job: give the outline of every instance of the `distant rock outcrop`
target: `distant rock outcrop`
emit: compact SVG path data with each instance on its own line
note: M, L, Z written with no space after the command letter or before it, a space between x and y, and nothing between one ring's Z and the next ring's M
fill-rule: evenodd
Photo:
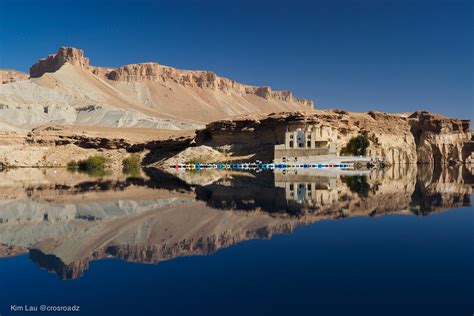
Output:
M57 71L60 68L67 62L85 68L89 68L89 59L84 57L84 52L79 49L71 47L60 47L57 53L49 55L46 59L41 59L36 63L30 67L30 77L33 78L41 77L44 73Z
M23 80L25 80L28 78L28 74L15 70L0 70L0 82L1 84L5 84Z
M0 131L27 130L46 124L62 124L110 127L152 128L182 130L192 130L203 127L206 123L238 115L257 113L269 113L277 111L312 110L314 101L303 99L298 99L289 91L274 91L271 87L246 85L221 77L210 71L181 70L155 63L132 64L117 68L91 66L83 51L72 47L60 47L57 53L40 60L30 68L30 78L14 84L0 85ZM8 75L4 82L18 81L20 75Z
M231 79L220 77L210 71L195 71L181 70L161 65L157 63L143 63L141 64L131 64L112 70L104 75L109 79L117 81L142 81L147 80L165 83L170 81L186 87L198 87L204 89L209 89L219 91L228 94L235 93L243 95L253 95L261 97L265 99L274 99L289 102L299 103L310 108L313 106L313 101L306 99L299 99L294 97L291 91L274 91L268 86L263 87L251 86L238 83Z
M132 82L149 80L147 81L164 82L171 81L186 87L196 87L215 90L228 94L233 93L253 95L261 97L268 100L273 99L289 102L298 103L305 106L313 107L313 101L308 99L299 99L293 96L291 91L274 91L268 86L260 87L241 84L231 79L220 77L210 71L195 71L181 70L151 62L149 63L131 64L120 67L116 69L91 66L89 64L89 58L84 57L83 50L71 47L60 47L57 53L49 55L46 59L41 59L30 68L30 74L31 78L41 77L45 73L50 73L56 71L67 62L89 70L94 74L111 80Z

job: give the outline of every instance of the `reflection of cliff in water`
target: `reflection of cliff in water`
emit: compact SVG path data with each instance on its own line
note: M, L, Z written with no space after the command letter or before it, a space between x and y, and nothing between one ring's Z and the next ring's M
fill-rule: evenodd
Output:
M254 173L222 172L191 172L171 174L155 169L146 169L147 178L88 179L82 178L76 183L73 178L55 174L31 184L26 176L22 181L0 182L0 242L5 256L15 255L29 249L30 258L39 266L55 272L59 277L67 279L81 277L91 260L114 257L133 262L154 263L182 256L211 254L218 250L249 239L269 238L276 233L291 233L295 227L325 219L333 219L351 216L370 216L397 213L423 215L450 208L469 205L472 189L472 175L461 167L445 169L425 170L413 165L361 174L336 173L318 170L283 171ZM16 179L12 174L9 179Z
M256 174L250 177L246 175L235 175L228 179L196 188L197 198L204 201L211 207L223 209L256 210L258 209L273 213L284 212L294 215L310 214L371 215L399 212L411 212L415 214L427 214L433 211L470 205L473 177L461 166L446 168L440 171L420 169L417 173L417 165L400 165L389 169L362 173L311 169L295 170L277 170L273 173Z

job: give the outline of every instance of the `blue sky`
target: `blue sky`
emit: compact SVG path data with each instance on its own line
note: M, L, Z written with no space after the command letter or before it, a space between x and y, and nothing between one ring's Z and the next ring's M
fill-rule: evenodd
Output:
M452 116L473 119L473 2L469 0L402 0L254 1L49 1L19 1L0 0L0 68L11 68L26 71L36 60L56 51L58 46L72 46L84 49L92 65L113 66L150 61L185 69L209 69L220 75L248 84L269 85L276 89L291 89L298 97L314 99L318 108L341 108L353 111L377 110L391 112L424 109Z

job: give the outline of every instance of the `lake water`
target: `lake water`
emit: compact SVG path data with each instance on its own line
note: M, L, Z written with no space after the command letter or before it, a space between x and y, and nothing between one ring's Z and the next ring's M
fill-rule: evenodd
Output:
M62 169L19 169L0 172L0 315L27 313L11 310L19 306L79 306L82 315L215 315L291 315L300 314L323 315L472 315L474 304L474 213L471 205L473 174L463 167L437 168L410 166L400 166L386 170L359 173L321 170L246 172L209 171L169 173L155 169L146 169L140 178L112 174L101 177L70 173Z

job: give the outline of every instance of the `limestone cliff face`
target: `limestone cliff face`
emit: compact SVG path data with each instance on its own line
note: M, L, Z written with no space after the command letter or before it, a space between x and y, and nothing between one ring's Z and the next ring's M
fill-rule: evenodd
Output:
M24 80L28 78L28 74L24 73L20 71L12 70L0 70L0 84L5 84L14 82Z
M242 154L256 154L256 159L268 161L273 159L273 145L284 143L284 136L287 128L296 128L311 125L325 126L337 129L338 135L336 142L338 150L342 149L347 143L350 138L359 135L367 135L371 144L368 151L369 156L384 156L392 163L402 163L416 161L416 148L414 138L410 130L410 126L407 119L400 116L374 112L364 113L352 113L336 110L329 111L318 111L314 113L295 112L275 113L268 116L247 116L236 119L219 121L208 124L204 130L199 132L197 138L198 144L210 144L220 150L235 152Z
M33 78L41 77L44 73L57 71L62 66L67 62L85 68L89 68L89 59L84 56L84 52L80 49L69 47L60 47L57 53L48 56L47 58L39 60L39 61L30 67L30 77Z
M422 111L413 113L409 118L411 129L416 141L418 162L423 163L443 163L464 162L467 157L463 157L463 150L467 143L471 139L470 126L469 120L454 119Z
M203 89L208 89L222 92L228 95L232 93L240 95L252 95L261 97L267 100L273 100L284 101L294 103L312 108L314 101L306 99L299 99L293 96L291 91L273 91L269 86L251 86L238 83L233 80L221 77L210 71L195 71L181 70L155 63L145 63L125 65L116 69L92 66L89 65L89 59L84 56L84 52L79 49L71 47L60 47L57 53L40 60L30 68L30 77L35 78L40 77L44 74L54 72L63 66L66 62L79 66L88 70L93 74L102 78L114 81L135 82L141 82L146 81L166 83L173 82L186 87L197 87Z
M290 102L296 102L311 108L313 105L313 101L306 99L299 99L294 97L290 91L273 91L270 87L266 86L260 87L241 84L231 79L220 77L210 71L193 71L181 70L161 65L157 63L142 63L140 64L132 64L121 67L111 71L105 75L108 79L116 81L126 81L128 82L150 80L165 83L170 81L186 87L196 87L220 91L226 94L236 93L242 95L253 95L261 97L268 100L272 99Z
M354 113L338 110L329 110L310 113L296 112L275 113L268 116L248 116L232 119L219 121L208 124L205 129L197 132L197 143L214 146L217 150L245 155L255 154L254 158L269 161L273 159L272 149L274 145L284 143L284 136L287 128L305 127L307 125L314 125L325 126L337 129L338 133L336 141L338 150L342 149L347 143L350 138L359 135L367 135L370 141L368 152L369 156L385 157L390 163L435 163L466 162L468 141L470 140L469 121L447 118L425 112L416 113L411 116L381 113L380 112Z

